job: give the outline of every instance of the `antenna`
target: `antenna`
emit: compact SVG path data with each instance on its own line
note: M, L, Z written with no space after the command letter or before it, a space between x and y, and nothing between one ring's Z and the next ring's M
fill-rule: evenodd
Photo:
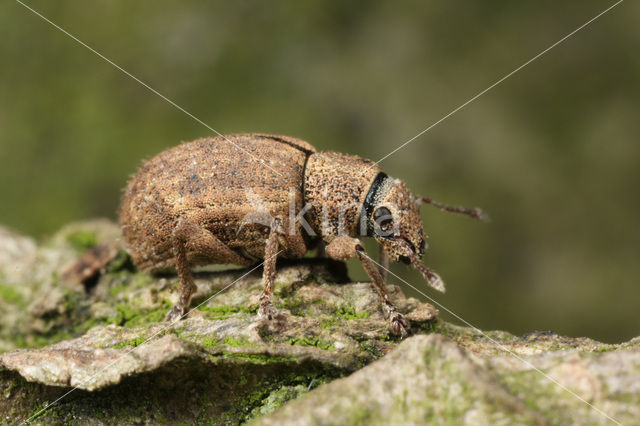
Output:
M430 198L426 197L418 197L416 200L419 206L423 203L429 204L444 211L455 213L463 214L484 222L489 222L490 220L489 216L485 212L479 208L470 208L450 206L436 201Z

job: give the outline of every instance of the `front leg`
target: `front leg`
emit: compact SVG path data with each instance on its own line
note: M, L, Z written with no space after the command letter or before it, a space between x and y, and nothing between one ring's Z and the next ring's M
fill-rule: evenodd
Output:
M387 253L382 245L380 245L379 248L379 260L380 266L379 264L378 270L382 278L382 282L386 282L387 276L387 272L389 268L389 257Z
M345 236L339 236L332 239L326 248L326 252L329 257L336 260L347 260L353 258L358 258L375 287L379 296L385 318L389 319L392 331L396 334L403 336L407 335L408 321L397 310L390 299L383 279L375 264L366 253L360 241L356 238Z
M276 272L276 263L279 251L279 236L283 233L280 218L274 218L271 222L269 234L266 241L263 270L263 283L264 287L263 292L260 298L260 304L258 314L262 317L272 320L277 315L277 310L273 304L272 297Z

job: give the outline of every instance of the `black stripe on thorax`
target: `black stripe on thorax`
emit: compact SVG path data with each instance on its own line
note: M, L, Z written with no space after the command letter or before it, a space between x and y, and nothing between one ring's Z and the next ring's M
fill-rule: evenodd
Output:
M389 178L388 175L381 171L375 178L367 194L361 211L361 215L367 215L364 217L361 216L361 221L366 220L368 231L370 232L372 231L371 216L373 212L376 202L379 198L379 193L384 186L385 181Z

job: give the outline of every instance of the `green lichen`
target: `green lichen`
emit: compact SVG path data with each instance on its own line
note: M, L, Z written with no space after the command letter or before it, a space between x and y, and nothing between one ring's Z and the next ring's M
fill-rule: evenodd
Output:
M548 350L551 351L555 351L564 350L568 349L566 347L558 343L553 343L553 344L549 346Z
M95 233L87 230L77 230L67 235L66 239L69 244L78 251L83 252L97 245L98 239Z
M240 405L249 408L248 415L244 415L240 423L249 423L258 418L273 412L291 400L299 398L310 391L343 375L345 373L336 369L319 368L309 367L308 371L301 374L298 372L279 374L266 380L260 385L263 387L257 389L246 396Z
M324 320L320 323L320 327L327 330L330 330L334 328L339 325L339 320L336 318L331 317Z
M380 349L374 342L368 340L360 343L360 348L364 351L370 354L375 358L373 359L377 359L384 355L384 354Z
M127 347L136 347L141 345L147 341L148 339L144 336L139 336L135 338L128 341L125 341L117 344L113 346L111 346L112 348L121 349Z
M343 374L340 370L325 367L313 362L297 363L295 359L288 359L264 356L240 357L229 354L220 364L212 364L192 359L179 359L172 362L161 370L133 376L113 386L99 391L89 392L78 390L61 404L48 405L68 390L26 382L16 373L0 370L0 411L3 415L0 424L11 419L10 424L19 423L45 408L49 408L38 415L36 423L51 424L75 424L80 423L113 424L139 424L143 422L155 424L243 424L272 411L289 401L304 394L313 388ZM1 399L2 393L10 388L11 394L9 399ZM287 362L285 369L276 363Z
M426 334L429 333L434 332L436 327L437 320L431 320L433 321L424 322L416 324L416 327L420 330Z
M279 297L283 298L287 297L292 294L293 290L290 283L288 282L276 281L274 283L274 294Z
M231 358L232 359L248 361L252 363L262 364L275 363L288 363L297 361L297 358L294 356L270 355L266 354L258 354L240 353L228 351L223 351L222 354L223 358L227 359Z
M11 285L0 283L0 297L6 302L13 305L20 306L24 306L25 302L22 294L15 290Z
M288 310L294 315L300 316L304 314L307 308L308 304L303 300L299 298L293 297L288 298L284 299L284 303L276 305L278 309L283 308Z
M257 313L258 307L256 306L248 306L250 307L238 306L221 305L217 306L201 306L196 309L200 310L206 314L207 318L214 319L224 319L231 315L241 313L249 314L253 315Z
M48 408L48 403L45 402L36 406L33 410L30 415L27 416L28 420L29 418L31 423L32 422L44 416L46 411L47 406ZM47 412L48 416L47 417L51 416Z
M334 345L322 340L316 336L308 337L292 337L287 339L286 342L291 345L310 346L317 347L324 350L330 350L335 349Z
M90 312L90 306L91 302L83 292L67 290L63 288L57 309L52 311L41 312L38 317L47 323L47 327L43 331L28 333L17 333L13 336L16 347L28 349L33 348L38 348L72 338L79 337L95 326L104 326L112 323L113 319L92 316Z
M260 346L252 343L248 341L247 337L233 337L227 336L222 339L216 337L207 336L200 338L199 337L197 341L190 339L196 343L208 348L217 347L223 345L234 347L259 348Z
M163 321L167 311L170 309L171 305L170 301L164 300L160 307L153 309L140 309L127 303L121 303L116 305L117 314L112 323L119 326L130 327L150 324Z
M126 270L131 272L135 270L135 268L131 258L127 252L123 249L119 249L116 255L109 263L107 270L108 273L112 273L121 271Z
M363 318L367 318L371 315L369 312L365 311L358 313L356 312L354 307L350 306L340 306L335 312L335 314L347 320L350 320Z
M283 303L276 304L278 308L286 309L290 311L292 315L308 317L331 313L334 310L324 300L318 299L310 301L307 301L301 298L292 296L283 300Z
M465 342L475 341L479 338L486 338L487 336L496 341L501 340L501 336L509 334L508 333L496 332L487 332L483 334L474 329L455 325L439 320L431 322L428 327L430 331L440 334L458 342L464 343ZM512 335L507 335L512 338Z
M261 401L261 405L255 408L251 412L250 417L254 418L268 414L273 412L285 403L300 396L309 391L309 387L304 385L299 385L295 386L283 386L271 392Z
M106 276L106 279L101 282L101 285L105 285L109 287L108 293L111 298L121 298L135 290L146 288L152 285L154 279L151 275L139 272L133 274L125 270L118 270L110 273Z
M222 343L220 339L210 337L206 336L208 337L203 337L198 343L205 347L213 347L220 346Z
M546 417L555 419L558 424L562 424L571 423L571 413L561 406L563 399L563 390L551 382L547 380L537 370L523 370L519 371L499 372L500 379L507 387L509 391L524 401L529 407L538 412L544 413Z
M240 347L249 347L256 348L260 346L255 344L254 344L248 341L247 338L242 337L236 338L230 337L228 336L224 338L222 343L229 346Z

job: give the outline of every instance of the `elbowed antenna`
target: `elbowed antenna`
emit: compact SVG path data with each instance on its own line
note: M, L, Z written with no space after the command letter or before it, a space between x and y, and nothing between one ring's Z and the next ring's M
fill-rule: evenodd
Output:
M420 271L427 280L430 286L436 290L443 293L446 291L444 283L440 276L431 270L420 263L413 253L410 253L409 256L413 265Z
M480 208L470 208L450 206L436 201L430 198L426 197L416 197L416 202L419 206L423 203L429 204L440 209L444 211L455 213L463 214L484 222L489 222L490 220L489 216Z
M443 281L440 276L428 268L421 264L419 259L418 259L413 251L402 238L397 238L396 241L405 246L406 250L406 254L409 258L414 267L420 271L426 279L429 285L438 291L445 293L446 289Z

